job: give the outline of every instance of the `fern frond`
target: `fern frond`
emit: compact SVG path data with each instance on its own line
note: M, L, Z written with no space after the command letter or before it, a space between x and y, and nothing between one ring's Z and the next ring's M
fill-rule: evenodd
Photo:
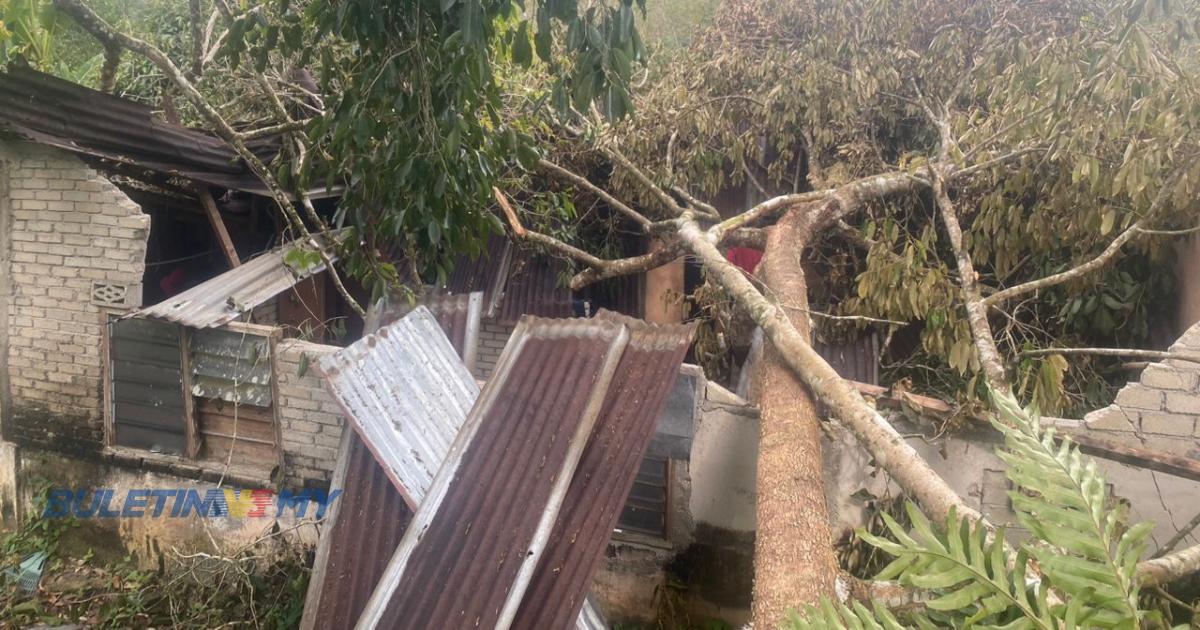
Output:
M1152 524L1147 522L1126 529L1121 513L1107 505L1107 484L1094 465L1069 439L1057 438L1052 430L1046 430L1008 395L994 395L999 416L991 422L1004 436L1004 447L997 453L1008 465L1006 473L1014 488L1010 495L1019 521L1037 539L1012 551L1004 545L1004 530L991 533L986 527L958 517L953 510L937 528L912 503L907 505L912 527L903 526L883 513L891 540L860 531L860 537L895 558L877 577L930 593L925 605L928 614L911 619L922 630L936 627L933 622L945 620L949 626L995 630L1074 630L1078 628L1108 628L1136 630L1146 615L1138 608L1136 567ZM904 629L892 614L877 605L873 611L857 603L849 606L825 602L819 607L810 607L790 621L792 629L825 628L844 630Z
M1042 430L1039 421L1025 412L1012 397L995 394L994 399L999 414L992 424L1005 435L1005 447L997 453L1008 465L1007 474L1014 487L1010 494L1019 521L1040 541L1029 548L1050 585L1070 602L1085 601L1090 609L1089 627L1137 629L1143 615L1137 604L1136 566L1153 523L1142 523L1127 530L1119 512L1107 505L1107 484L1091 459L1083 456L1078 447L1067 438L1056 438L1053 429Z

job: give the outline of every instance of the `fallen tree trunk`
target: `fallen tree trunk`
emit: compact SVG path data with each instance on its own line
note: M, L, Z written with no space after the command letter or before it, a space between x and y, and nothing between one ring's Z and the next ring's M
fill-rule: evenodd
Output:
M757 527L755 543L753 617L755 628L776 628L790 610L834 596L838 570L824 490L820 422L811 395L775 346L768 345L757 370L760 416L760 443L757 467ZM765 254L758 271L771 293L787 297L789 322L802 334L808 336L807 287L799 259L809 235L801 213L791 213L770 230Z

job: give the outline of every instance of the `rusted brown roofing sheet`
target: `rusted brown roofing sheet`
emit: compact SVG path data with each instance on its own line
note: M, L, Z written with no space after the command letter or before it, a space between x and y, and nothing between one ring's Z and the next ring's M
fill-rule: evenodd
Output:
M529 250L521 250L515 254L497 317L504 323L513 323L525 315L534 315L542 317L570 317L574 315L572 290L562 284L562 277L568 269L563 261Z
M265 195L268 190L238 157L235 151L215 136L168 122L157 117L148 106L97 91L14 64L0 71L0 125L31 141L91 157L134 166L207 184ZM251 148L264 159L268 159L277 151L275 142L255 142Z
M625 326L608 321L523 319L517 326L493 376L484 389L359 621L358 628L508 628L554 525L558 511L601 408L629 335Z
M403 536L412 515L403 497L355 431L345 430L332 486L343 491L322 531L307 596L301 629L348 630L353 628L373 590Z
M482 252L475 258L465 254L459 256L455 259L453 268L443 288L445 292L452 294L465 294L479 291L483 293L483 317L495 317L509 272L512 250L512 242L505 235L492 235L488 239Z
M304 279L325 269L323 264L300 271L294 269L285 262L285 253L291 249L305 246L298 240L264 254L157 304L144 308L124 317L152 318L170 321L194 328L213 328L229 323L277 295L291 288ZM325 242L335 235L317 235L318 241Z
M692 325L653 325L608 311L601 311L594 319L623 324L630 330L630 339L621 358L598 420L571 482L544 552L512 625L516 628L566 628L579 613L594 572L601 560L631 487L690 343L694 329Z
M879 374L878 337L874 334L864 334L853 341L839 344L830 344L817 340L813 343L814 350L831 365L840 376L847 379L870 384L879 384Z

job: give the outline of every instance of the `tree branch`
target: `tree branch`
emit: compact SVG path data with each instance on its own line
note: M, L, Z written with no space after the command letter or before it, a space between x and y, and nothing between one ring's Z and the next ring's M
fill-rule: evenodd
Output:
M1138 237L1155 217L1170 197L1182 174L1182 168L1163 184L1147 212L1111 242L1104 251L1091 260L1065 271L998 291L984 299L985 306L994 307L1016 297L1084 277L1102 268L1114 259L1125 245Z
M779 350L779 354L787 364L837 417L850 428L883 469L934 518L945 519L953 507L960 516L973 522L986 523L980 513L965 503L928 464L872 406L817 353L791 323L778 305L764 297L736 266L726 260L696 223L689 216L678 233L689 250L701 260L714 280L726 289L734 299L763 329L766 336Z
M235 150L267 188L291 226L316 250L324 263L338 291L355 312L361 317L365 317L365 312L345 287L326 249L314 238L293 206L290 198L279 184L270 170L253 152L248 149L238 134L197 90L172 61L159 49L143 41L116 31L80 0L54 0L54 7L70 16L83 28L103 43L111 43L144 56L158 67L183 93L197 108L218 135Z
M571 171L555 163L545 159L540 159L538 163L543 169L562 179L573 183L576 187L586 190L645 229L651 224L650 220L643 215L594 184L586 178Z
M988 320L988 314L978 283L978 275L963 242L963 235L954 205L949 198L944 177L936 168L931 168L936 202L956 257L959 280L967 314L967 318L983 371L991 387L998 392L1011 393L1003 361Z
M1130 357L1160 360L1178 360L1196 363L1200 363L1200 354L1136 349L1106 348L1059 348L1054 347L1023 351L1017 356L1024 357L1039 357L1053 355L1088 355L1118 357Z

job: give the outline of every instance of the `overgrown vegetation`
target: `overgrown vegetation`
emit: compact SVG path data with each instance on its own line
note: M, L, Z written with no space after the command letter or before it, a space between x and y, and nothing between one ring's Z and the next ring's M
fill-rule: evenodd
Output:
M75 558L59 553L63 536L77 524L73 519L42 518L37 508L19 529L5 536L0 544L0 568L14 567L33 553L49 553L38 590L29 596L7 583L0 592L0 626L21 627L36 624L80 624L90 628L106 629L184 627L189 628L242 627L266 630L296 628L301 618L308 579L309 550L285 542L285 533L276 529L257 540L224 554L167 552L156 570L144 570L130 557L102 563L90 550Z

